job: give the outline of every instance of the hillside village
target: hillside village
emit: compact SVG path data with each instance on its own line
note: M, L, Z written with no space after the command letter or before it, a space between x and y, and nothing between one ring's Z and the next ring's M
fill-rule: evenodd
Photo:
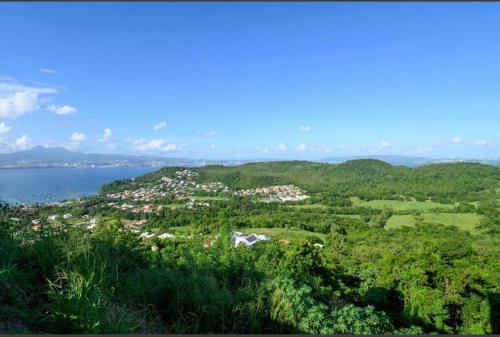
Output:
M247 189L235 192L235 195L246 196L256 196L265 197L264 201L270 202L277 201L285 202L294 201L301 201L310 197L306 195L305 196L304 191L293 185L281 185L277 186L272 186L259 188Z
M191 198L194 193L221 194L228 196L241 196L246 197L257 196L263 198L263 201L271 202L275 201L280 202L288 202L301 201L309 198L304 191L293 185L282 185L248 189L233 191L221 182L199 183L195 181L199 174L193 171L188 170L176 171L174 177L165 176L161 178L159 183L146 186L142 186L134 190L126 190L119 192L106 194L107 197L114 200L130 200L136 202L151 202L162 199L169 198L176 200L183 200ZM120 206L114 206L125 208L134 206L123 204Z
M183 207L188 210L204 207L210 207L210 203L202 200L197 200L196 195L222 195L228 198L235 197L256 197L263 202L279 202L283 203L297 201L302 201L309 198L304 191L293 185L281 185L239 190L233 191L221 182L200 183L195 180L200 176L197 172L185 169L174 172L174 176L163 176L155 183L142 185L132 190L127 189L120 192L105 194L108 201L99 206L133 214L153 214L160 215L166 206L164 202L169 200L183 202ZM70 213L48 215L46 221L47 225L54 225L61 221L69 222L72 226L94 230L98 224L97 218L86 215L76 217ZM147 219L138 220L124 220L124 228L136 234L142 239L150 239L154 238L165 239L175 239L176 235L166 232L159 234L146 231L142 228L149 223ZM270 237L253 233L247 236L240 232L236 232L233 236L234 246L243 245L249 247L260 241L268 241ZM85 197L77 200L50 203L46 206L61 208L70 208L76 205L83 205L88 201ZM31 228L37 232L42 226L42 219L32 219ZM25 206L24 210L29 211L33 209L29 206ZM188 236L178 236L183 239Z

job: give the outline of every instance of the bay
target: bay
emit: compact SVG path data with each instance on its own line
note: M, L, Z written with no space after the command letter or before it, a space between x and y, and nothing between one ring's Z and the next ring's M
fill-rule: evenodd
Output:
M21 203L41 203L58 201L90 195L97 194L100 186L118 179L133 178L160 169L156 167L150 167L142 166L140 167L109 167L87 168L34 168L12 169L0 169L0 199L12 204Z

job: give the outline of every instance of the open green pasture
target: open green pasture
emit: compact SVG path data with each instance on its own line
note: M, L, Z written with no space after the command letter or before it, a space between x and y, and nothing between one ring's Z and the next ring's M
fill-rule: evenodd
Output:
M425 213L421 215L423 222L447 225L449 226L453 225L463 230L473 233L477 233L476 227L480 222L483 216L472 213ZM387 222L385 229L392 229L399 228L403 226L415 226L417 221L415 216L411 215L393 215Z
M372 200L370 201L361 201L355 205L358 206L369 207L378 209L391 208L397 211L402 210L424 210L422 211L438 208L453 208L455 205L439 203L428 201L423 202L421 201L410 201L388 200Z

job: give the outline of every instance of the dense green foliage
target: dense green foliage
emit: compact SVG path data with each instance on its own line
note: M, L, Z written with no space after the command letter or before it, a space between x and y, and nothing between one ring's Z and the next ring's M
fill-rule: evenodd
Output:
M217 231L221 238L211 248L202 248L201 239L179 242L157 240L146 245L127 231L120 231L121 226L118 220L108 220L94 233L72 228L58 232L47 230L38 233L21 229L22 235L13 236L13 227L2 223L0 294L0 314L2 321L21 320L32 331L80 333L149 332L217 332L221 333L266 332L337 333L394 333L425 332L481 334L498 331L500 268L500 243L497 237L474 236L450 227L426 226L389 231L367 225L333 226L322 250L300 240L286 245L275 242L255 246L251 249L232 247L225 227Z
M72 333L272 333L341 334L487 334L500 332L500 210L498 192L499 168L476 164L439 164L413 169L394 167L379 161L361 160L338 165L297 162L281 162L250 164L237 167L208 166L196 169L202 182L222 182L234 189L281 184L296 184L312 196L309 200L294 203L260 202L254 198L209 194L200 196L211 202L207 207L184 208L186 201L167 198L153 201L163 209L148 213L118 208L103 194L64 206L12 207L0 204L0 332ZM102 192L118 191L155 183L163 176L173 174L179 168L166 168L133 180L119 181L102 187ZM230 237L234 231L267 233L274 239L250 247L234 247ZM142 239L124 226L139 220L147 220L140 231L176 233L175 239ZM99 224L91 230L77 226L78 221L96 216ZM73 218L49 222L48 217L53 214L61 215L70 212ZM394 200L413 201L412 207L392 207ZM35 232L30 226L33 219L40 219L41 228ZM427 199L447 205L413 202ZM467 228L456 223L461 218L468 219ZM411 227L397 221L411 218ZM146 202L134 202L139 209ZM446 226L438 223L445 218Z

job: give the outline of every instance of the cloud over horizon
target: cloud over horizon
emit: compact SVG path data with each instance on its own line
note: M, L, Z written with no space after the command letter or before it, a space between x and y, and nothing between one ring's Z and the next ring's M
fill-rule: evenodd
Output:
M136 150L143 153L148 152L176 152L180 150L180 146L175 143L170 143L164 139L155 139L147 140L143 139L139 139L132 142L132 147Z
M68 105L59 106L57 105L51 105L47 107L47 110L54 113L58 115L68 115L77 113L78 111L75 107Z
M13 147L14 147L15 150L19 151L28 149L32 147L31 140L28 136L24 134L20 138L16 139L16 140Z

